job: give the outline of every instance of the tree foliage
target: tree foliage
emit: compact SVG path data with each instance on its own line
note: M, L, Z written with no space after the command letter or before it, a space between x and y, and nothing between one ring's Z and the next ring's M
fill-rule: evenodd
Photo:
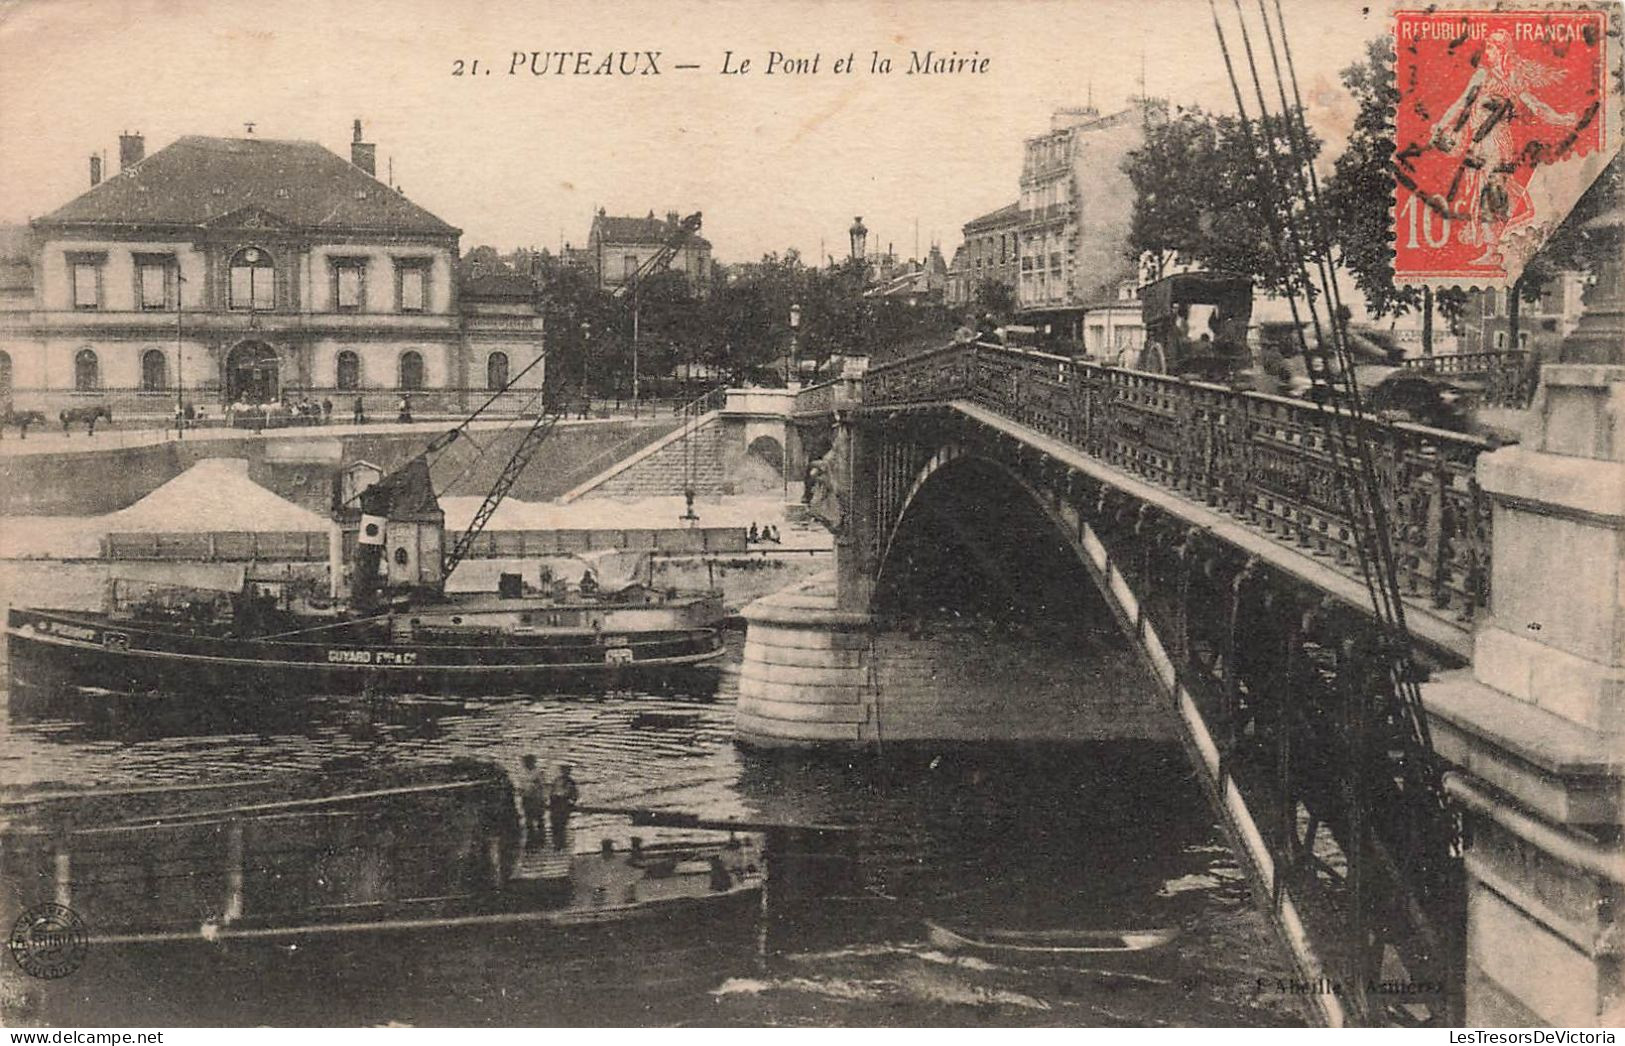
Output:
M636 291L616 296L601 288L592 268L543 252L517 252L505 261L492 247L473 248L459 264L465 274L528 270L537 289L549 350L548 382L558 396L629 396L632 390L634 323L636 313L637 372L643 396L683 394L675 375L714 372L715 379L772 383L785 378L784 360L792 353L807 368L819 368L834 354L864 354L884 358L919 344L946 340L953 328L944 308L866 297L871 275L863 261L847 261L820 268L807 267L795 250L765 255L759 262L719 270L710 285L697 289L682 272L669 271L647 277ZM791 306L798 306L799 325L791 329Z
M1007 321L1014 317L1018 306L1014 289L1008 284L994 279L983 279L974 288L972 303L978 313L990 316L1000 321Z
M1191 106L1147 121L1143 146L1130 152L1123 165L1135 190L1128 251L1131 257L1148 259L1153 279L1175 264L1246 274L1267 292L1301 292L1300 242L1287 240L1284 255L1276 237L1293 229L1306 247L1312 218L1295 181L1289 125L1279 116L1247 121ZM1311 133L1304 145L1311 159L1320 152L1321 141Z
M1419 287L1395 287L1393 270L1392 213L1394 191L1392 114L1400 99L1390 71L1394 56L1391 41L1384 36L1368 43L1366 59L1343 70L1341 79L1358 104L1358 112L1346 146L1324 188L1323 198L1331 224L1332 236L1342 262L1365 297L1372 316L1400 315L1422 306L1423 294Z

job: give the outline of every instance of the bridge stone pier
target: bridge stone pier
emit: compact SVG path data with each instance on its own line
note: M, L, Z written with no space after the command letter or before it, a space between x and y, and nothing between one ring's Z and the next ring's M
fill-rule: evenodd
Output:
M1478 480L1493 502L1494 547L1491 614L1476 633L1472 667L1441 674L1424 688L1437 751L1457 769L1445 781L1467 822L1466 1018L1479 1025L1618 1026L1625 1022L1625 932L1625 850L1620 841L1625 818L1625 438L1625 366L1569 365L1546 366L1524 442L1480 457Z
M1314 404L995 346L956 343L798 392L793 420L811 470L809 508L835 535L835 573L749 605L736 734L742 745L858 751L899 741L1174 739L1184 747L1265 908L1306 981L1324 986L1306 998L1325 1023L1588 1024L1619 1019L1625 758L1625 384L1617 367L1548 367L1525 442L1501 450L1476 437L1375 418L1354 422L1377 475L1423 699L1419 706L1385 670L1361 547L1347 509L1354 453Z

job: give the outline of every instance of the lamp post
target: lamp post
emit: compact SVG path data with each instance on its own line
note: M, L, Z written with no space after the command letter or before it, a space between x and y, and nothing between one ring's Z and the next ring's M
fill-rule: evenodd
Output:
M634 418L639 417L640 376L639 371L639 359L640 281L634 273L633 280L632 341L632 401Z
M588 378L590 347L591 323L584 320L579 324L582 344L580 361L581 367L579 379L580 383L578 393L582 401L581 413L584 421L589 396L588 389Z
M177 259L175 274L176 296L176 366L175 371L177 440L184 439L185 416L184 411L183 352L183 285L185 281L181 273Z
M790 307L789 314L789 323L791 330L791 340L786 381L787 388L799 387L798 339L799 325L801 317L801 305L793 303Z

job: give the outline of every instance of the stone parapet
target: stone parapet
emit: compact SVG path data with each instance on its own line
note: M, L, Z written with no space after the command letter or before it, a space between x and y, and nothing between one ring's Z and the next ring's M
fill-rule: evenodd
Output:
M1548 365L1530 411L1525 443L1479 456L1476 477L1493 506L1492 615L1475 637L1472 669L1445 674L1422 687L1436 752L1459 770L1447 779L1447 791L1464 816L1467 883L1466 1022L1475 1025L1618 1025L1625 1017L1625 734L1625 438L1625 366Z

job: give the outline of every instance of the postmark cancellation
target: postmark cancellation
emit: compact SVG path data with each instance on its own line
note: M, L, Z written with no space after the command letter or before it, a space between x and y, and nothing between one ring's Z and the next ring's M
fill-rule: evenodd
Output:
M1620 7L1610 3L1494 3L1398 8L1393 15L1397 104L1395 115L1394 279L1399 285L1510 287L1617 151L1621 140L1621 64Z

